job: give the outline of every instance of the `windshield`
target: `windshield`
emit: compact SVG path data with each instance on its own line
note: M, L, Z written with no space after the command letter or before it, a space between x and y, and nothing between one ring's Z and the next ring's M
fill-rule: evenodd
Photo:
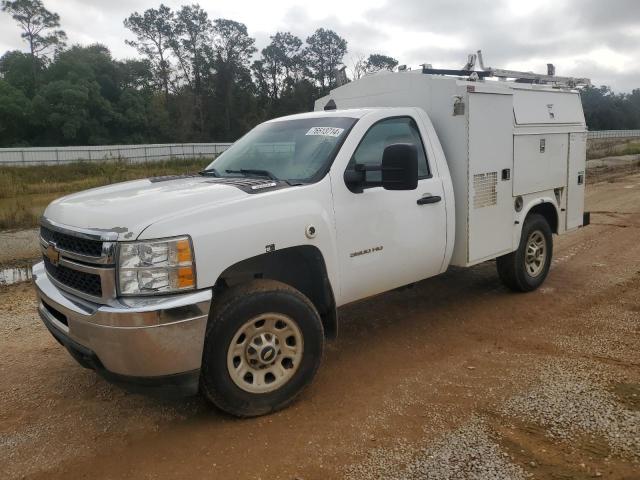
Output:
M206 170L218 176L252 176L269 177L290 182L310 182L330 164L342 142L357 119L344 117L317 117L312 118L272 122L259 125L237 141L209 165Z

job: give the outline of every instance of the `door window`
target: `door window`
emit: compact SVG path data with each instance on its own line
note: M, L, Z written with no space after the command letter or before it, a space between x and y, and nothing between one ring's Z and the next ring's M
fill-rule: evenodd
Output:
M396 117L379 121L370 128L364 136L353 155L346 169L354 169L355 164L373 165L377 166L381 165L384 149L391 144L402 143L414 144L417 148L418 154L418 173L420 180L431 176L422 140L416 123L411 117ZM366 182L381 182L381 171L366 171Z

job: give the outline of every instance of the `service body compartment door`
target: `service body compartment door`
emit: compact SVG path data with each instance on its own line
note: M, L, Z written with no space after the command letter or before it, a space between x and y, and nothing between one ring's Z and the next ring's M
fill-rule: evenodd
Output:
M567 204L566 229L571 230L583 225L585 185L586 180L585 176L586 150L586 133L569 133L569 155L568 168L567 191Z
M513 103L511 94L470 93L469 98L469 186L468 213L468 263L474 263L512 251L512 236L514 217L512 190L513 166Z
M568 135L564 133L554 133L550 134L516 135L514 141L514 182L513 195L516 196L549 190L566 185L568 146Z

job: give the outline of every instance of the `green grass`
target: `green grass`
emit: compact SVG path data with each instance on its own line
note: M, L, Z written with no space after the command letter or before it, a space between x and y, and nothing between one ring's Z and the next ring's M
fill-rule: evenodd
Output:
M63 165L16 167L0 167L0 198L7 198L22 195L52 193L67 193L123 181L148 177L192 172L202 170L211 160L192 159L132 164L122 161L99 163L80 162Z
M71 164L50 166L0 167L0 230L8 230L35 227L46 206L54 199L67 194L91 188L124 181L155 176L180 174L200 171L210 163L211 159L181 159L167 161L132 164L122 161L99 163L80 162Z
M640 143L629 143L625 148L621 150L621 155L633 155L640 154Z
M28 228L36 226L39 218L42 215L34 212L27 204L19 204L17 207L7 211L0 211L0 230L10 230L24 228Z
M637 139L621 138L613 138L611 139L593 139L588 141L587 146L587 159L597 159L607 157L611 157L623 155L627 155L640 154L640 143L638 143Z

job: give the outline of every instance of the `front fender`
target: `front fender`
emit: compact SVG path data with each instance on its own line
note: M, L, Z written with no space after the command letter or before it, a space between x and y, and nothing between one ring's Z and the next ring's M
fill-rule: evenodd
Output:
M301 186L294 186L270 192L245 195L228 203L210 207L206 206L178 217L154 223L143 232L139 239L152 239L189 234L193 241L196 263L198 288L212 287L227 268L244 260L275 250L304 245L314 245L323 256L332 290L337 293L339 288L336 263L337 255L336 239L332 209L329 176L317 183ZM315 235L307 235L308 226L314 226Z

